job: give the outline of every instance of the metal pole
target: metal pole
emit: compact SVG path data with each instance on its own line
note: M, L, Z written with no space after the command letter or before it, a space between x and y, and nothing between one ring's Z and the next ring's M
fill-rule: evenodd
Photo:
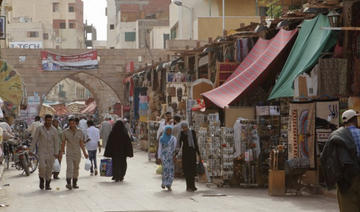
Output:
M222 9L223 21L222 19L223 23L222 22L223 25L223 35L225 35L225 0L222 0Z

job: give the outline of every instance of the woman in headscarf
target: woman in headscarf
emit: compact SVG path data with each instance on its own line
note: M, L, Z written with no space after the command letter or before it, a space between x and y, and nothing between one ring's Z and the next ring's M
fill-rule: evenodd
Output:
M105 157L112 157L112 166L113 178L116 182L123 181L127 169L127 165L126 158L129 157L133 157L133 148L130 140L129 135L125 126L121 120L120 120L115 123L109 136L108 140L104 154Z
M182 164L184 175L186 179L187 192L188 191L193 192L197 190L195 186L196 166L196 154L198 154L200 160L201 160L200 153L198 146L196 135L194 130L189 129L189 124L186 122L182 122L181 127L182 127L182 131L180 135L179 144L180 149L182 146Z
M171 188L173 182L174 176L174 160L176 145L177 142L175 137L173 136L172 135L172 126L166 126L163 135L160 137L159 142L158 154L160 161L161 159L163 169L162 176L162 184L161 186L164 190L166 187L169 191L173 190Z

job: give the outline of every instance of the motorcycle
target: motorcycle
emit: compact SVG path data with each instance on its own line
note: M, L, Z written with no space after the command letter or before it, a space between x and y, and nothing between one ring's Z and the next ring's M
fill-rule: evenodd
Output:
M30 144L29 140L24 140L20 142L19 142L17 146L15 147L14 160L14 165L17 170L23 170L23 174L25 171L26 176L28 176L32 173L35 172L38 166L39 161L37 155L31 153L29 149Z
M14 161L14 150L16 146L16 143L12 139L3 142L3 151L5 163L7 169L9 169L10 163L10 161Z

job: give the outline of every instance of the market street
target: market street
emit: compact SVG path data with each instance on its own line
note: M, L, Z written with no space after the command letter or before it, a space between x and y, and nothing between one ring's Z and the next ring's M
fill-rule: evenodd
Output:
M82 163L79 182L80 190L70 191L66 190L64 177L65 173L65 163L60 174L61 179L52 182L53 191L40 191L38 188L38 178L37 173L33 174L29 177L19 176L20 172L12 168L5 172L2 184L10 184L10 186L4 186L0 198L6 197L6 202L10 206L2 210L7 211L45 212L72 211L80 212L85 211L180 211L188 212L191 211L267 211L289 211L293 212L302 211L328 211L326 212L338 211L336 201L337 200L322 196L286 197L272 197L267 194L267 190L263 189L231 189L227 188L219 189L213 188L209 189L203 184L198 184L199 192L193 193L185 192L185 182L176 178L173 188L173 192L161 191L160 186L161 180L160 176L155 174L156 164L147 162L147 155L143 152L136 152L134 158L128 160L128 171L124 182L115 184L109 178L101 177L91 177L84 171ZM221 196L214 196L221 193ZM56 190L57 186L61 189Z

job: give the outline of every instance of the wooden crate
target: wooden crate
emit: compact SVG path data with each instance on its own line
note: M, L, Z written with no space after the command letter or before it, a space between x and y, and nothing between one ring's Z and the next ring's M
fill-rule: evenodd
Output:
M269 185L268 192L269 190L269 195L276 196L280 196L285 195L286 188L285 181L285 171L279 170L269 170Z

